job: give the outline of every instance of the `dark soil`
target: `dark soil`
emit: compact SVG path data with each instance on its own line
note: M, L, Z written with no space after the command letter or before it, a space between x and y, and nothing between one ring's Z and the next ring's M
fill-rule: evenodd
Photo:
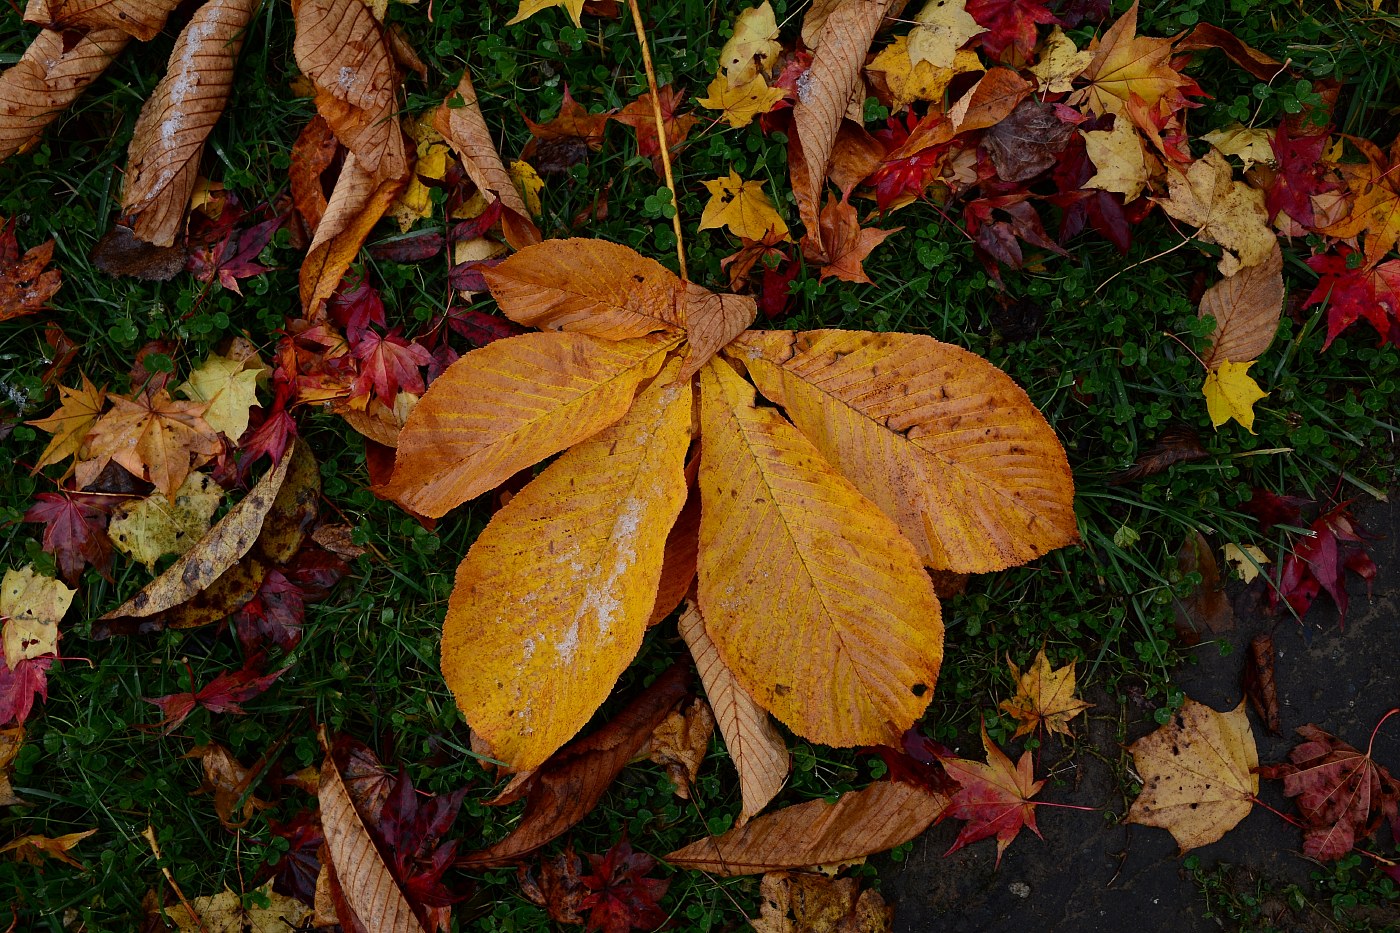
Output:
M1097 812L1041 807L1037 814L1044 841L1024 830L995 867L995 841L986 840L943 858L957 834L957 823L938 825L919 839L905 862L882 865L883 891L896 908L895 931L1112 931L1116 933L1183 933L1236 928L1218 916L1209 917L1207 902L1185 868L1172 837L1162 829L1118 824L1127 807L1119 777L1132 762L1124 747L1156 727L1150 709L1091 695L1086 698L1099 704L1075 724L1076 746L1047 741L1038 756L1036 776L1049 778L1041 796L1044 800L1102 808ZM1336 610L1324 594L1301 626L1289 615L1273 616L1260 611L1255 586L1237 594L1234 629L1193 649L1194 662L1175 674L1176 683L1192 698L1224 711L1241 701L1241 673L1250 639L1261 631L1273 633L1282 736L1269 736L1251 710L1261 763L1282 761L1297 741L1294 729L1311 722L1363 749L1379 717L1400 702L1400 505L1393 501L1363 509L1359 517L1368 531L1385 536L1369 548L1381 569L1371 600L1355 578L1345 630L1338 629ZM1301 854L1301 831L1259 806L1220 841L1197 850L1202 869L1228 864L1231 882L1240 886L1306 884L1319 865ZM1272 926L1302 931L1339 929L1328 914L1309 908L1293 913L1281 899L1263 906ZM1391 721L1378 736L1373 757L1400 774L1400 721ZM1376 930L1400 930L1400 910L1372 910L1363 918ZM1289 814L1294 810L1277 781L1264 781L1260 798ZM961 753L980 758L980 749L963 748Z

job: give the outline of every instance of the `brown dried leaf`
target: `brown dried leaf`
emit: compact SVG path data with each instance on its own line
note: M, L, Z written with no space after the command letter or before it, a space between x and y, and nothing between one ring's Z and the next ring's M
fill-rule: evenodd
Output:
M701 698L695 698L688 706L671 712L652 734L649 744L649 759L665 768L678 797L689 800L690 792L709 747L709 743L715 727L715 718L709 705Z
M678 378L687 381L716 353L749 327L757 317L757 302L751 297L732 294L716 294L692 282L686 282L684 299L684 322L686 330L687 350Z
M760 889L761 901L759 918L749 921L756 933L888 933L892 928L893 908L886 905L879 893L869 889L862 891L858 881L852 878L833 879L820 874L772 872L763 877Z
M308 317L315 315L338 286L372 229L407 183L407 176L384 178L373 174L351 153L346 158L324 213L300 270L300 295L303 308Z
M13 261L0 261L0 322L46 309L49 300L61 286L61 273L56 269L45 270L53 256L55 241L51 239L27 250L22 257L15 257ZM0 243L14 244L13 219L7 223L0 223Z
M1174 49L1177 53L1212 48L1217 48L1257 80L1271 82L1287 69L1286 65L1250 46L1225 29L1208 23L1199 23L1190 33L1176 42Z
M258 0L209 0L198 9L175 43L166 73L140 112L129 148L122 207L137 238L164 247L173 246L180 233L198 173L205 140L225 108L246 29Z
M213 743L194 747L182 757L200 760L205 775L199 791L213 793L215 810L224 828L236 829L246 824L258 810L265 809L272 805L249 793L251 784L263 770L256 765L252 768L245 767L222 745Z
M58 31L71 30L115 30L142 41L149 41L157 36L165 26L168 16L179 4L179 0L30 0L25 9L25 21Z
M983 136L981 145L987 151L1000 179L1009 182L1027 181L1055 164L1074 133L1074 127L1060 119L1052 105L1035 100L1023 100L1007 117L995 125Z
M1241 363L1256 359L1266 351L1277 331L1285 296L1281 251L1276 241L1271 256L1264 262L1255 266L1247 266L1209 288L1201 298L1199 317L1213 316L1216 323L1209 348L1203 355L1205 366L1213 369L1226 361Z
M1199 532L1192 531L1177 556L1178 569L1183 574L1198 572L1202 578L1201 586L1191 595L1173 600L1176 613L1176 626L1179 635L1188 646L1198 644L1206 635L1215 635L1233 629L1235 621L1233 610L1225 594L1213 548Z
M129 276L148 281L168 281L184 269L187 253L183 246L159 247L137 238L131 228L121 224L117 224L101 237L91 253L93 264L100 270L114 277Z
M323 117L317 114L305 126L293 145L290 156L289 182L294 205L312 235L318 228L328 205L321 178L333 161L340 145Z
M378 181L408 179L409 162L405 141L396 116L399 76L385 31L363 0L298 0L292 4L296 25L294 52L298 66L316 88L316 107L340 140L353 154L364 172Z
M27 148L37 141L46 126L65 111L86 88L99 77L130 40L126 33L111 29L93 29L68 48L61 32L45 29L39 33L16 64L0 74L0 161Z
M34 865L42 865L45 857L55 858L82 871L87 871L86 866L67 853L78 843L97 832L96 828L78 833L74 833L52 838L34 834L23 836L0 847L0 853L11 852L15 861L24 861Z
M346 902L356 917L367 929L376 933L426 933L426 929L383 859L351 797L336 761L330 751L325 729L321 728L320 739L327 752L322 766L318 792L321 825L326 839L324 850Z
M1195 430L1184 424L1175 424L1164 430L1152 447L1140 454L1132 466L1112 476L1109 481L1110 485L1119 485L1160 474L1175 464L1206 459L1209 455Z
M694 603L688 601L679 621L679 632L689 647L729 753L739 775L743 807L735 826L742 826L771 802L784 785L791 770L790 757L784 741L768 714L743 689L722 659L705 629L703 619Z
M1034 82L1024 79L1011 68L993 67L949 109L949 115L955 133L964 133L993 126L1012 113L1021 102L1027 98L1035 87Z
M1242 687L1252 706L1263 721L1269 734L1280 735L1280 712L1275 674L1275 650L1272 635L1262 632L1251 640L1242 675Z
M505 804L526 796L525 810L513 833L488 848L460 857L459 866L482 868L508 864L534 851L566 832L592 810L625 764L629 762L674 707L689 693L689 674L685 667L674 665L601 729L564 747L495 803Z
M873 249L890 236L903 228L878 229L861 227L854 207L845 201L829 197L821 213L819 230L823 254L827 261L820 274L821 279L832 277L855 283L871 283L863 268L863 263Z
M690 494L667 538L663 552L661 578L658 587L657 598L647 627L654 626L667 618L686 597L695 581L698 565L700 506L699 497L695 492L694 480L699 458L694 456L687 466L687 478Z
M454 95L441 105L434 118L435 127L461 159L467 174L483 194L500 200L504 209L502 225L506 240L513 248L520 249L541 241L540 233L530 218L530 214L502 161L481 112L476 92L470 77L470 71L466 69ZM456 106L457 97L463 102Z
M732 876L842 862L890 849L921 834L943 811L948 799L907 783L884 781L844 794L834 805L818 799L767 814L720 836L701 839L664 857L673 866Z
M22 725L16 725L12 727L0 729L0 806L14 806L25 805L26 801L15 794L9 776L12 764L24 741L25 731Z

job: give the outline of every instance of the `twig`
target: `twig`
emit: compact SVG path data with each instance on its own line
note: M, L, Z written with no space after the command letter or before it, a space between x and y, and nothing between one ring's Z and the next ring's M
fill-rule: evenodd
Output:
M668 143L661 106L659 89L639 6L637 0L627 0L638 38L651 97L653 117L656 127L665 182L671 194L673 209L672 219L676 241L676 247L680 275L683 281L689 281L684 252L681 220L679 214L679 201L674 182Z
M152 826L148 824L148 828L141 834L148 842L159 867L164 876L179 900L202 933L208 933L200 915L187 899L169 869L160 863L163 858Z

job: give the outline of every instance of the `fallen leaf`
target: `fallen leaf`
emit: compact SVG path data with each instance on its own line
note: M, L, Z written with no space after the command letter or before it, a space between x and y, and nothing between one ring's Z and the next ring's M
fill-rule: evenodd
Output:
M1253 435L1254 403L1268 395L1247 373L1253 361L1241 363L1224 361L1206 375L1203 390L1212 424L1217 428L1231 419L1236 420Z
M21 661L13 670L6 664L0 663L0 726L11 722L21 726L32 710L35 697L47 699L47 674L54 660L50 658L31 658Z
M511 834L488 848L461 856L457 864L470 869L509 864L539 849L574 826L595 807L622 768L630 761L668 714L689 692L689 672L677 663L597 731L562 748L536 770L511 785L511 789L493 802L498 806L526 798L525 810Z
M891 111L898 111L915 101L928 101L941 106L949 84L959 74L982 71L984 67L974 51L964 50L957 51L950 68L939 68L927 61L914 62L910 56L907 36L898 36L866 66L866 71L876 73L882 78L891 95Z
M1315 201L1319 196L1337 190L1338 182L1330 164L1333 160L1324 156L1324 150L1328 147L1330 134L1326 124L1320 127L1308 127L1309 133L1300 133L1290 127L1290 121L1284 120L1271 138L1268 160L1274 163L1271 180L1266 189L1266 207L1270 220L1278 222L1281 214L1310 230L1319 224ZM1342 217L1334 218L1334 223L1347 224L1345 204ZM1324 221L1322 227L1332 226Z
M0 584L0 616L3 620L3 650L5 665L12 671L19 669L21 662L57 654L58 624L66 613L76 592L58 580L37 574L28 566L18 570L7 569Z
M1016 697L1001 703L1000 707L1019 723L1014 739L1043 727L1049 732L1058 732L1070 736L1068 722L1093 705L1075 697L1075 661L1058 669L1052 669L1042 647L1030 668L1023 673L1008 658L1008 664L1017 686Z
M1072 39L1065 35L1059 26L1055 26L1042 44L1040 56L1036 63L1027 69L1035 76L1042 90L1047 93L1066 93L1072 91L1072 81L1080 75L1094 58L1096 53L1088 50L1080 51Z
M793 805L759 817L720 836L701 839L665 856L665 860L675 867L707 872L726 877L846 862L895 847L919 835L940 816L949 799L903 782L881 781L861 790L845 792L834 804L819 799Z
M952 68L957 50L976 36L987 31L965 8L969 0L928 0L914 18L915 25L908 37L910 59L914 64L924 61L937 68Z
M510 162L508 172L517 191L525 203L529 217L538 217L543 211L540 194L545 184L537 171L527 162L520 160Z
M755 76L771 74L782 48L778 40L778 25L770 2L765 0L761 5L742 10L734 21L732 34L720 51L719 62L720 74L727 80L729 87L734 88L749 84Z
M1350 238L1365 234L1363 253L1366 264L1377 264L1400 240L1400 156L1400 137L1393 143L1388 159L1374 143L1357 137L1346 137L1367 157L1364 164L1347 164L1340 167L1353 199L1350 214L1344 219L1328 226L1322 231L1330 236Z
M1199 91L1194 81L1178 72L1172 65L1172 40L1137 36L1138 2L1134 0L1132 6L1089 47L1095 55L1079 76L1090 83L1072 95L1067 102L1072 106L1082 102L1091 114L1112 113L1124 119L1131 119L1128 104L1135 96L1146 108L1155 109L1164 103L1171 111L1185 105L1185 94Z
M586 891L579 906L589 911L587 929L604 933L628 933L631 929L654 930L665 925L669 916L658 903L669 887L670 879L658 879L645 877L659 862L648 854L634 852L625 837L602 855L588 855L592 871L579 879Z
M650 738L648 756L652 762L665 768L678 797L691 800L691 789L706 755L715 726L715 718L708 703L703 698L696 698L682 709L674 711L659 725Z
M100 464L115 462L137 477L149 480L169 499L174 499L188 474L217 455L223 447L202 415L208 406L204 403L172 400L164 388L151 394L140 393L135 400L111 395L112 408L98 419L88 434L87 442L91 455Z
M78 843L96 833L96 828L82 832L69 834L54 838L37 835L27 835L14 840L0 847L0 854L10 852L14 861L23 861L38 866L42 866L46 857L56 859L85 872L89 869L69 853Z
M586 161L590 152L601 150L606 125L612 115L608 113L591 113L573 98L566 85L559 111L553 119L540 124L526 117L527 127L533 137L520 156L529 161L542 174L562 174L572 166Z
M559 923L585 925L582 902L586 894L582 881L582 862L570 845L554 857L541 860L538 881L528 865L521 865L517 870L517 879L526 898L537 905L546 909L551 919Z
M310 234L314 234L321 222L328 204L321 177L331 166L340 149L338 141L324 117L317 113L304 127L293 144L290 154L289 182L294 206Z
M1109 485L1120 485L1161 474L1175 464L1193 462L1208 458L1209 453L1202 444L1199 434L1193 429L1183 424L1175 424L1165 429L1150 448L1139 455L1130 467L1112 476L1109 481Z
M1258 790L1258 754L1243 702L1225 714L1188 698L1168 723L1129 746L1144 787L1125 818L1125 822L1169 829L1183 852L1217 841L1249 813Z
M250 409L257 406L256 388L258 380L267 370L256 355L249 359L234 359L212 354L190 373L188 380L175 390L191 400L209 404L202 416L210 426L231 440L238 440L247 430Z
M14 230L15 223L12 219L0 223L0 322L46 309L49 301L61 286L61 273L55 269L45 270L52 259L56 241L51 240L29 249L21 258Z
M1176 558L1177 571L1183 576L1193 573L1200 574L1201 582L1195 589L1183 596L1173 596L1177 633L1187 645L1198 645L1203 637L1219 635L1234 628L1235 618L1230 602L1226 596L1213 549L1200 532L1194 530L1189 532Z
M1358 320L1364 318L1372 325L1385 343L1400 324L1400 260L1392 260L1372 266L1356 264L1352 258L1356 251L1343 244L1336 251L1309 257L1305 262L1319 274L1319 281L1303 303L1304 309L1327 302L1327 333L1323 349L1330 346L1333 340Z
M1122 193L1125 203L1136 200L1148 183L1151 176L1141 136L1127 119L1115 118L1113 127L1109 130L1088 131L1083 133L1087 153L1097 170L1096 174L1084 183L1084 187Z
M881 229L860 227L855 208L845 201L829 197L821 215L820 237L827 263L822 269L820 279L832 277L845 281L859 283L871 283L863 268L863 263L873 249L889 237L903 228Z
M1283 307L1285 292L1282 270L1282 254L1276 242L1269 259L1259 265L1247 266L1208 289L1201 298L1199 317L1213 316L1215 323L1209 346L1201 358L1208 369L1228 360L1239 362L1255 360L1265 352L1275 336Z
M950 778L959 784L959 790L948 799L938 821L952 817L966 821L958 837L945 854L950 854L966 845L995 835L997 839L997 862L1024 825L1040 836L1036 822L1035 805L1029 801L1043 787L1044 781L1035 781L1030 751L1025 751L1016 765L989 739L984 724L981 731L982 742L987 755L987 763L957 758L943 758L940 762Z
M72 34L53 29L41 29L16 63L0 74L0 162L33 146L41 137L47 125L63 114L76 99L99 77L129 42L130 36L118 28L91 29L72 43Z
M1236 122L1203 134L1202 139L1224 154L1240 159L1245 170L1256 164L1275 162L1275 154L1273 145L1274 132L1266 128L1248 127Z
M542 10L557 7L563 7L571 18L576 28L581 28L581 16L586 0L520 0L516 15L511 20L507 21L507 25L513 25L529 18Z
M419 219L432 216L432 202L429 189L423 179L441 182L445 175L451 150L440 131L434 126L434 115L426 113L405 122L405 131L414 143L415 158L413 171L405 188L400 192L386 213L397 222L401 232L407 232Z
M1261 768L1259 773L1269 779L1283 779L1285 795L1295 798L1304 824L1304 854L1312 859L1336 860L1354 849L1357 843L1373 834L1383 821L1389 820L1393 831L1400 823L1400 786L1387 769L1372 760L1370 745L1365 754L1347 743L1309 723L1296 731L1306 740L1291 751L1289 763Z
M763 190L763 182L756 180L744 181L732 168L728 177L721 177L703 182L710 195L701 218L699 230L726 227L736 236L753 240L761 240L771 231L781 236L787 233L787 226Z
M352 152L345 159L322 218L303 261L299 274L300 297L303 310L309 317L314 317L324 303L338 288L373 227L385 213L406 182L407 175L380 178L374 174ZM351 0L362 5L361 0Z
M833 879L822 875L785 872L770 872L764 875L760 887L760 917L749 922L757 933L891 933L893 911L874 889L861 890L859 882L854 878Z
M660 158L660 141L653 112L652 95L648 92L626 105L612 119L617 122L630 126L636 134L638 155L651 158L654 170L661 176L664 170ZM693 114L677 114L685 94L668 84L659 89L659 100L669 153L674 160L677 147L687 139L691 130L700 119Z
M35 473L47 466L59 463L83 449L87 436L100 417L106 401L106 389L97 389L83 374L81 388L59 387L61 405L52 415L27 423L53 435L31 472Z
M0 728L0 806L24 806L27 802L14 793L10 775L14 760L23 744L25 731L22 725L6 728Z
M1310 524L1307 535L1300 538L1284 562L1276 586L1269 591L1270 604L1276 606L1285 599L1300 618L1307 613L1318 594L1325 589L1339 610L1339 625L1344 625L1349 602L1345 576L1349 569L1370 584L1379 570L1365 549L1360 530L1344 502L1321 514Z
M785 742L768 715L742 688L720 656L694 603L687 601L679 621L679 632L689 647L731 760L738 772L743 803L741 813L735 825L741 827L766 807L783 787L791 770L791 760Z
M1062 121L1053 106L1029 98L1023 101L1005 118L988 129L981 142L996 169L998 177L1007 182L1026 182L1054 165L1075 131L1073 126Z
M175 924L179 933L277 933L300 928L311 914L310 908L297 899L275 892L271 880L251 893L248 903L255 906L245 907L243 897L226 887L220 894L197 897L188 905L180 904L164 907L163 911Z
M1261 264L1269 260L1277 248L1277 239L1269 225L1262 192L1234 179L1232 170L1219 151L1213 150L1204 157L1190 164L1184 172L1170 165L1167 172L1168 197L1158 202L1172 217L1197 227L1196 236L1203 241L1220 245L1224 251L1219 263L1220 272L1229 277L1242 268Z
M1017 106L1031 94L1035 85L1009 68L993 67L949 108L948 115L956 134L994 126L1014 111Z
M173 502L157 491L145 499L119 504L113 511L108 528L108 535L117 548L152 571L157 561L167 555L182 555L196 544L209 530L211 518L223 501L224 491L207 474L191 473L181 486Z
M119 30L146 43L156 37L166 25L167 17L178 4L178 0L45 0L27 4L24 13L26 22L60 31Z
M1247 584L1256 579L1262 566L1270 562L1269 558L1263 550L1253 545L1246 545L1242 546L1232 543L1227 543L1224 547L1224 557L1237 577Z
M168 281L184 270L189 262L190 256L186 246L159 247L137 238L130 227L118 223L101 237L91 252L92 263L99 270L115 277L129 276L148 281Z
M1280 62L1252 47L1227 30L1213 24L1201 22L1197 24L1188 35L1178 40L1175 47L1179 51L1190 51L1207 48L1216 48L1226 53L1229 58L1259 81L1270 82L1290 72L1288 63Z
M236 829L246 825L258 810L266 809L272 805L251 794L252 783L262 774L262 768L257 765L251 768L245 766L225 747L216 742L194 747L182 757L199 761L203 770L203 781L197 793L209 792L213 794L213 805L222 825L228 829Z
M256 0L210 0L198 8L175 42L166 72L138 116L128 150L121 211L138 239L163 247L173 246L182 234L206 139L222 114L233 84L235 68L245 33L257 5Z
M1242 673L1242 687L1257 715L1264 721L1267 731L1273 735L1279 735L1280 712L1275 671L1275 648L1272 636L1265 632L1252 637L1245 659L1244 669Z
M246 715L241 704L265 692L290 666L270 673L263 673L261 656L255 655L246 659L243 666L236 670L223 672L197 691L178 693L155 698L142 698L161 709L162 722L146 728L157 729L168 735L181 725L196 706L202 706L211 712Z

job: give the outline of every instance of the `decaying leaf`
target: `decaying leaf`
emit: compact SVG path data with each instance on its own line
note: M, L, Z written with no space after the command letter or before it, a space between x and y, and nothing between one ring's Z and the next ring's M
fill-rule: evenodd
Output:
M956 52L973 37L987 31L965 9L967 0L928 0L914 18L915 26L909 34L909 51L912 62L926 61L935 67L948 68L952 66Z
M352 152L346 158L300 270L300 293L303 309L309 315L316 313L337 289L373 227L386 212L406 183L407 175L380 177L367 168ZM363 6L361 0L352 1Z
M1285 290L1282 272L1282 254L1276 241L1269 258L1259 265L1247 266L1208 289L1201 299L1199 314L1202 318L1209 315L1216 320L1209 347L1202 358L1208 369L1228 360L1242 362L1256 359L1267 350L1277 330L1283 307Z
M0 322L43 310L62 284L59 270L46 268L52 260L55 244L53 239L30 249L20 256L15 232L15 222L13 218L7 221L0 221Z
M887 238L903 228L883 229L861 227L854 208L845 201L829 198L820 216L821 224L819 233L824 255L828 261L822 269L820 278L834 277L848 282L871 283L864 270L863 263L873 249Z
M1242 687L1256 713L1264 722L1269 734L1278 735L1280 727L1280 713L1275 672L1275 649L1273 637L1265 632L1252 638L1245 659L1242 677Z
M1017 684L1016 697L1001 703L1000 707L1018 721L1019 725L1013 739L1034 731L1042 726L1049 732L1069 733L1068 722L1084 710L1094 705L1075 698L1075 661L1058 669L1052 669L1042 647L1030 668L1023 673L1008 658L1008 665Z
M215 811L224 828L235 829L245 825L258 810L265 809L271 805L252 794L252 784L262 773L262 762L252 767L246 767L225 747L215 742L193 748L182 757L199 760L204 775L200 791L212 793Z
M233 84L235 67L246 30L257 4L254 0L209 0L199 7L176 41L166 73L140 111L129 148L121 208L137 238L162 247L173 246L183 231L185 217L198 175L205 140L220 117Z
M762 240L771 231L781 237L787 233L787 226L763 190L762 181L744 181L732 168L728 177L721 177L703 182L710 194L698 229L725 227L734 235L752 240Z
M790 806L757 818L722 835L699 840L666 856L664 860L677 867L709 872L725 877L846 862L877 852L886 851L920 834L939 817L947 804L947 798L907 783L882 781L861 790L844 793L834 804L820 799Z
M1245 583L1251 583L1258 575L1263 565L1269 563L1270 559L1264 551L1258 547L1253 545L1240 546L1234 543L1228 543L1223 547L1224 558L1231 568L1232 572Z
M731 128L743 128L759 116L768 112L787 95L782 89L769 87L765 79L760 75L739 86L731 86L723 76L716 77L707 90L706 96L697 98L696 102L705 108L722 112L720 118L725 120Z
M1201 138L1226 155L1234 156L1240 159L1245 170L1258 163L1271 163L1276 159L1273 146L1274 132L1268 128L1247 127L1237 122L1204 134Z
M113 510L107 534L118 549L151 570L160 558L171 554L179 556L195 546L209 530L211 519L223 500L223 490L206 474L195 472L187 477L172 501L159 492L141 500L121 503Z
M755 75L771 73L781 51L781 44L777 41L778 25L770 2L765 0L759 6L746 9L740 12L733 25L733 33L721 50L719 59L720 71L731 87L747 84Z
M1169 829L1183 852L1218 840L1249 813L1258 790L1258 776L1252 772L1258 765L1257 750L1243 701L1234 709L1223 714L1189 698L1166 725L1133 743L1129 749L1145 786L1124 821Z
M66 110L104 71L130 40L129 34L119 29L101 28L91 30L70 45L60 30L42 29L17 63L0 74L0 162L37 142L46 127Z
M6 728L0 728L0 806L22 806L27 802L15 794L11 783L10 774L13 763L24 741L25 731L21 724Z
M35 834L23 836L0 847L0 854L10 852L15 861L24 861L37 866L42 866L46 858L54 858L82 871L87 871L87 866L68 853L81 841L95 834L96 828L82 832L69 834L53 838Z
M708 703L702 698L695 698L682 709L674 711L656 728L649 742L648 756L652 762L665 768L678 797L690 800L691 789L707 752L715 726L715 718Z
M1247 372L1254 361L1239 363L1227 360L1219 364L1217 368L1207 374L1202 389L1213 426L1218 427L1233 418L1252 434L1254 418L1253 404L1268 395Z
M1044 41L1038 61L1028 69L1036 78L1044 91L1050 93L1064 93L1072 90L1072 81L1084 71L1095 57L1094 51L1079 51L1074 42L1056 25Z
M1116 117L1111 130L1094 130L1083 133L1088 156L1098 171L1083 186L1123 194L1125 202L1132 202L1139 196L1149 180L1150 174L1142 137L1128 120Z
M750 922L756 933L888 933L892 928L893 908L886 905L879 893L871 889L861 890L859 882L851 878L833 879L824 875L786 872L771 872L764 875L760 888L760 916Z
M708 635L698 609L693 602L687 602L679 621L680 633L690 649L730 757L738 772L743 806L735 826L742 826L766 807L785 784L791 768L791 760L785 742L768 715L743 689L720 657L712 639Z
M195 916L182 903L165 907L164 912L175 924L180 933L284 933L288 930L300 928L311 914L312 910L299 900L276 892L272 888L273 882L269 881L254 892L255 896L248 901L257 906L245 907L243 897L228 888L218 894L196 897L190 904Z
M1175 464L1198 461L1208 457L1209 453L1202 444L1199 434L1189 426L1178 424L1169 426L1147 450L1138 455L1132 466L1110 477L1110 485L1119 485L1161 474Z
M1201 585L1185 596L1173 597L1178 634L1188 646L1198 644L1205 637L1214 636L1233 629L1235 624L1234 612L1224 591L1214 550L1201 533L1194 530L1189 532L1176 558L1177 569L1183 575L1195 573L1201 576Z
M1267 262L1277 249L1277 239L1269 225L1263 192L1233 179L1233 171L1223 155L1214 150L1189 165L1184 172L1171 165L1167 170L1168 197L1159 202L1165 211L1173 217L1198 228L1195 235L1205 242L1218 244L1223 250L1219 265L1222 274L1230 276L1245 268Z
M56 30L119 30L143 42L150 41L164 28L168 16L178 4L178 0L30 0L25 9L25 21Z

